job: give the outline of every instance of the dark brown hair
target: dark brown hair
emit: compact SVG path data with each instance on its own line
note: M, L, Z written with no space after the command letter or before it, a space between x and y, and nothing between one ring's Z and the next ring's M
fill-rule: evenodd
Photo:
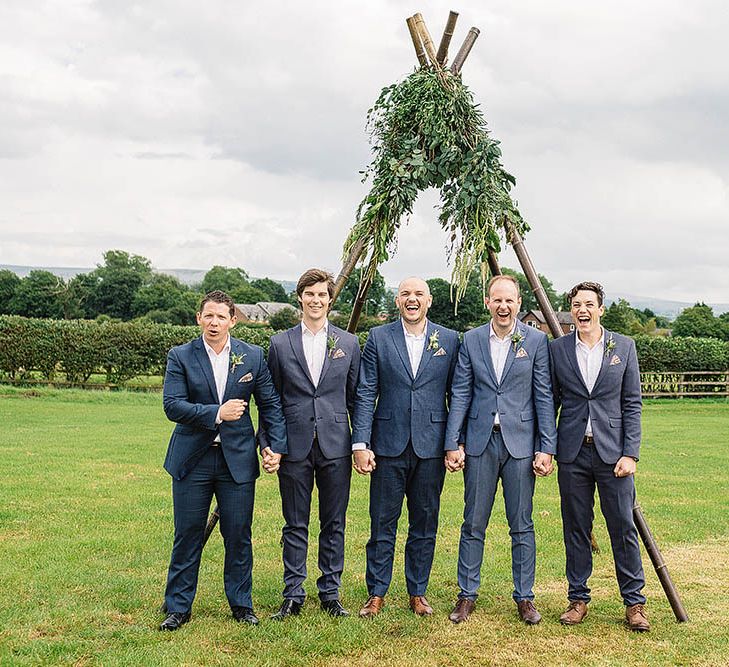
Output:
M597 296L598 302L598 306L602 306L605 296L603 288L598 282L584 281L574 286L568 293L568 298L570 303L579 291L593 291Z
M215 290L206 294L201 301L199 309L199 313L203 311L204 305L208 302L221 303L228 306L231 317L235 316L235 305L233 299L226 293L220 290Z
M296 291L298 297L300 298L305 288L321 282L327 283L327 289L331 300L333 298L335 285L333 275L322 269L313 268L304 272L299 279L297 284Z

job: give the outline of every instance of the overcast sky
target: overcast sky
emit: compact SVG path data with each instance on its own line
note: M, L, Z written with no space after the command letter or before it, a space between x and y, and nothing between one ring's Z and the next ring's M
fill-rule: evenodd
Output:
M505 167L517 177L516 199L532 230L525 240L536 266L561 292L580 279L599 279L609 294L627 293L681 300L729 301L729 4L724 0L618 0L608 3L589 0L491 0L412 3L380 0L285 2L146 0L142 2L55 0L4 0L0 5L0 264L93 267L106 249L118 248L148 257L156 268L208 268L214 264L244 267L251 275L293 280L310 265L339 270L342 244L366 189L358 173L370 160L364 117L381 89L408 74L416 63L404 18L421 10L437 44L449 9L461 11L451 56L472 24L482 31L463 72L502 148ZM444 236L437 223L436 196L424 193L408 226L401 232L397 255L381 268L389 284L408 274L448 277ZM501 263L516 267L516 259L507 251Z

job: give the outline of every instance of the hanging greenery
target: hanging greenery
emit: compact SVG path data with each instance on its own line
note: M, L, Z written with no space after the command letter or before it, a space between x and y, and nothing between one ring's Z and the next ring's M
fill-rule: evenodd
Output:
M453 267L452 281L456 303L464 293L473 268L485 260L488 249L500 251L500 233L508 222L522 234L529 229L509 193L516 180L502 167L500 143L490 136L486 122L469 89L462 82L460 76L424 67L417 70L399 83L384 88L366 118L375 157L364 173L364 180L372 179L372 188L357 208L357 220L345 242L344 255L348 254L357 242L364 240L366 252L371 252L370 269L385 261L396 247L397 233L404 217L410 215L419 192L429 187L439 188L442 202L438 221L448 234L447 256Z

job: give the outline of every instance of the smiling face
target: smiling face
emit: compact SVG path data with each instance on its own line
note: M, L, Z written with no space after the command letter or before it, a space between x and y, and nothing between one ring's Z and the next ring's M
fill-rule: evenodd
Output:
M510 279L500 279L494 281L491 285L488 296L485 301L492 317L492 325L496 335L502 338L512 330L522 302L516 285Z
M600 319L604 312L604 305L599 305L599 299L596 292L589 290L578 290L571 300L571 315L578 333L581 339L591 339L599 337L601 328Z
M329 293L327 282L317 282L317 283L304 287L298 298L302 308L304 322L310 330L313 326L316 330L322 326L327 316L331 299Z
M412 277L404 280L400 283L395 301L397 307L404 322L412 327L417 327L424 322L428 311L432 303L432 297L427 283L420 278Z
M230 306L225 303L221 303L213 301L206 301L203 305L202 310L196 314L197 323L201 328L205 342L217 352L219 353L226 341L230 330L237 322L236 316L230 314Z

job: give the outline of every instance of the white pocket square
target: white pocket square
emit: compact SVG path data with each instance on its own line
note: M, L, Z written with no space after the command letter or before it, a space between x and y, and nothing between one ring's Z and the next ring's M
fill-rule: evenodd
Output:
M617 365L621 363L622 363L620 358L616 353L611 359L609 363L610 366Z
M445 348L440 347L433 355L434 357L443 356L445 356L447 353L445 349Z
M522 358L527 357L529 356L526 350L522 347L517 352L515 356L515 358Z
M346 353L340 348L339 348L333 353L332 358L334 359L338 359L346 356Z
M245 382L249 382L253 380L253 376L251 372L250 372L242 376L238 381L238 383Z

